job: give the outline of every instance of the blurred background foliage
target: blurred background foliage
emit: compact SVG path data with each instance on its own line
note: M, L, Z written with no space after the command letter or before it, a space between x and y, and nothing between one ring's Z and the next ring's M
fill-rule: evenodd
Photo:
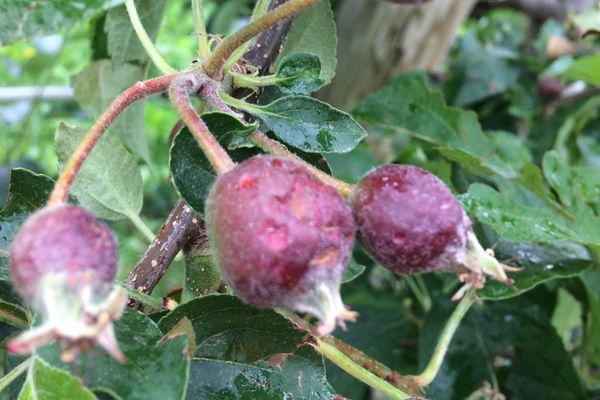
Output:
M515 202L536 204L530 196L508 181L529 174L529 190L534 191L538 169L526 167L531 164L542 165L549 151L585 177L588 204L597 214L600 202L600 120L600 77L594 75L600 74L600 39L593 34L581 40L581 34L589 28L600 29L600 17L597 9L560 19L541 20L523 11L501 7L503 2L481 2L461 27L441 70L418 73L418 78L443 94L447 104L476 112L482 130L492 142L499 160L476 159L456 151L439 152L439 143L424 141L365 120L370 136L349 154L325 156L334 174L353 183L374 166L390 162L415 164L433 171L458 194L464 194L474 182L492 183L512 194ZM568 248L595 267L581 276L543 284L521 296L508 300L490 303L471 312L457 334L440 376L435 380L427 395L437 399L490 399L498 390L511 398L575 399L600 397L600 271L596 268L599 246ZM377 266L357 248L356 261L368 267L365 274L343 287L345 301L362 315L358 323L339 337L403 373L416 373L424 366L442 325L452 308L448 298L458 283L455 277L438 274L400 278ZM58 165L53 136L60 122L88 126L91 120L70 95L60 100L26 99L0 102L0 198L6 198L10 168L21 166L56 178ZM11 43L0 48L0 80L2 87L55 85L64 87L92 61L103 57L102 35L97 34L106 15L101 13L62 32ZM169 178L169 133L178 119L165 97L156 96L146 102L143 113L148 155L130 148L138 160L144 181L143 221L154 231L160 226L178 197ZM189 2L166 1L156 46L172 66L182 69L192 63L196 50ZM478 236L507 259L519 254L533 264L548 267L556 248L500 242L497 226L469 206L472 193L461 197L467 209L488 225L477 226ZM208 29L217 38L245 25L254 2L249 0L205 1ZM120 277L124 278L146 248L148 241L127 219L110 223L119 238L121 270ZM355 399L368 398L368 388L328 364L328 380L341 393ZM181 285L182 268L173 267L156 292L159 296ZM152 77L158 73L147 61L132 60ZM538 188L541 192L565 200L558 187ZM580 68L581 60L589 56L592 67ZM354 113L359 116L366 103L360 103ZM344 1L332 1L334 11ZM540 370L550 365L557 370ZM557 199L555 207L565 208Z

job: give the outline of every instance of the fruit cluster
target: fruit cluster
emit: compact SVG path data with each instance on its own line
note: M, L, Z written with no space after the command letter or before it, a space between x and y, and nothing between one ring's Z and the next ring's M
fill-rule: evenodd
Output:
M468 283L466 287L480 287L487 274L508 283L503 266L480 246L472 231L470 220L444 183L427 171L407 165L386 165L367 174L356 186L348 202L334 188L322 183L296 162L272 156L256 156L237 165L217 179L210 192L206 207L207 228L213 255L226 281L243 301L254 306L290 309L311 314L321 320L314 334L327 334L346 320L354 320L357 316L343 305L339 291L345 269L351 257L355 233L369 253L383 266L399 274L410 274L438 270L458 272ZM89 212L79 207L60 205L47 207L33 215L16 236L10 251L11 272L15 286L24 299L43 314L44 324L12 341L11 350L22 353L49 339L55 339L64 344L68 360L86 342L102 344L116 359L123 359L114 339L111 321L120 315L124 302L121 292L112 288L116 270L116 245L112 233Z
M257 156L242 163L218 178L207 201L207 227L214 255L225 279L242 299L252 305L262 307L282 307L312 314L322 321L315 333L324 334L331 332L337 323L357 317L343 306L339 292L342 276L351 255L356 223L359 238L368 252L383 266L399 274L412 274L436 270L457 272L467 283L458 296L471 287L480 288L488 274L503 282L510 283L501 264L480 246L471 228L470 220L445 184L429 172L412 166L400 165L383 166L366 175L355 188L348 205L341 195L332 188L318 181L301 166L291 161L270 156Z

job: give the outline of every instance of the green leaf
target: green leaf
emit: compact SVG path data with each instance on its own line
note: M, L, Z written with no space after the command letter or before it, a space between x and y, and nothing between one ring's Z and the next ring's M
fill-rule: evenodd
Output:
M281 54L281 58L296 53L313 54L319 58L321 66L320 79L329 83L335 74L337 61L336 56L337 40L336 27L329 0L321 0L320 2L312 6L298 15L291 28L288 37Z
M501 241L493 248L499 260L515 259L511 266L525 267L522 271L508 274L514 281L514 285L519 291L511 287L490 279L486 282L485 287L477 292L479 297L484 300L499 300L517 296L529 290L546 281L577 276L592 269L597 265L594 258L584 246L573 243L563 242L557 242L549 244L523 243L513 243Z
M116 64L107 59L91 62L79 73L71 77L71 82L76 100L85 112L93 119L97 119L118 95L131 86L144 78L144 72L141 67L130 64ZM131 150L147 163L151 162L150 157L144 122L144 102L136 102L128 107L114 122L109 129L107 134L117 135Z
M196 211L203 215L205 202L211 187L217 175L199 146L187 128L183 128L174 139L170 152L170 169L173 182L181 197ZM240 148L247 138L256 128L256 124L245 125L232 115L220 112L209 112L202 115L203 120L209 129L223 146L237 149L229 152L230 156L236 161L240 161L255 153L255 151L247 148Z
M20 400L92 400L97 398L92 392L83 385L80 379L75 377L68 372L52 367L38 357L33 357L32 362L29 368L26 380L18 398Z
M9 185L9 192L7 201L5 206L0 212L0 280L8 279L9 275L8 268L8 248L18 230L27 217L37 209L44 206L55 183L49 177L20 168L11 169Z
M188 388L188 398L200 398L210 400L245 399L277 400L286 398L301 399L332 400L338 398L328 386L323 369L321 356L309 345L305 344L289 353L281 353L273 356L255 365L205 358L196 359L192 361L190 372L190 384Z
M514 299L500 302L486 303L484 307L475 307L467 315L459 327L450 345L442 366L436 378L428 388L427 397L440 400L465 399L485 382L499 382L500 391L509 398L516 399L582 400L586 398L572 360L550 322L550 317L541 306L535 303L527 296L520 296ZM429 359L439 335L454 305L442 296L433 302L434 306L425 319L419 339L419 358L422 368Z
M205 156L192 135L187 128L184 128L174 139L170 154L170 167L173 183L182 198L195 210L201 214L203 214L206 199L216 177L216 173Z
M29 323L27 313L28 312L15 301L7 301L4 299L5 295L3 292L0 299L0 322L4 323L17 328L24 329L29 328ZM0 282L0 286L3 282Z
M143 64L148 60L148 56L137 36L131 23L125 5L110 9L107 13L104 29L107 35L107 39L108 43L107 48L112 62L118 65L130 62L135 62ZM141 22L153 42L156 39L162 19L165 5L165 0L136 0L135 3Z
M460 53L453 59L452 70L452 79L459 85L453 98L452 104L463 107L497 94L502 93L516 86L517 80L520 72L518 66L511 62L519 55L510 49L504 48L498 43L486 42L481 40L474 29L470 29L460 39Z
M549 242L560 241L569 241L586 244L600 244L600 221L597 216L589 214L589 210L584 208L578 211L573 222L557 210L545 205L544 201L522 187L521 192L528 193L529 198L537 204L525 204L522 197L516 197L516 193L500 193L489 186L482 184L474 184L469 187L468 193L460 197L463 204L469 213L473 215L481 222L490 226L503 238L514 242L531 241ZM516 185L511 186L517 190Z
M313 98L299 95L285 96L265 106L248 106L248 111L257 116L283 141L306 152L329 153L344 153L353 149L366 135L364 129L349 115Z
M109 393L117 399L138 400L155 398L159 399L180 399L184 396L188 378L189 361L183 353L187 345L187 337L179 336L161 343L159 341L163 335L154 322L148 317L136 311L127 309L122 317L115 324L115 331L118 342L127 359L127 364L120 364L97 347L93 353L93 369L87 369L88 364L85 356L79 356L75 363L75 367L82 371L86 371L89 382L86 386L95 391ZM60 352L56 345L50 345L39 349L36 353L51 364L69 371L72 366L60 362Z
M321 64L317 56L310 54L296 53L283 58L279 64L275 76L277 85L284 94L304 94L308 95L318 90L325 82L320 78Z
M372 125L390 135L407 135L438 146L442 155L452 161L458 162L478 173L494 174L508 178L518 177L518 167L531 159L525 146L516 137L507 138L506 133L493 132L489 136L483 132L475 113L446 106L440 92L431 90L422 75L413 73L397 77L378 90L365 97L352 112L357 119ZM507 152L507 145L515 146L518 142L517 152ZM515 153L520 156L518 163L514 162Z
M142 179L140 171L132 155L128 153L118 139L110 135L102 137L84 163L75 180L72 190L82 204L93 212L100 218L114 220L126 217L136 220L141 209L143 200ZM61 170L86 133L85 129L60 123L54 140Z
M207 112L202 114L202 119L213 135L217 137L220 143L230 149L234 149L243 144L247 141L247 137L255 131L258 127L258 123L246 124L231 114L220 112Z
M562 72L561 76L569 79L578 80L583 80L589 84L600 87L600 77L598 73L600 70L600 55L588 55L577 58L569 67L566 71Z
M190 320L194 329L198 346L190 369L190 383L187 396L191 398L218 399L250 398L255 399L280 399L286 396L304 398L331 399L335 397L326 381L322 358L311 345L311 337L307 332L297 330L289 320L271 310L253 308L244 304L238 298L228 295L208 295L183 304L160 320L159 325L163 332L169 331L184 317Z
M360 264L353 258L351 258L349 263L345 271L342 279L342 283L347 283L352 281L360 276L366 270L366 266Z
M95 12L101 8L104 2L103 0L93 0L82 2L77 2L62 0L35 2L28 0L8 0L0 2L0 46L1 47L20 39L29 39L38 36L61 32L73 25L87 19Z

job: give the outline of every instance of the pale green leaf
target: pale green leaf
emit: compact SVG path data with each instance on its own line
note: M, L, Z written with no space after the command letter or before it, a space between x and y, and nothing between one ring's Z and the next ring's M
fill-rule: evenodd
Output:
M329 83L335 74L337 60L336 55L337 39L336 26L331 9L329 0L322 0L301 13L296 19L288 35L287 41L283 49L281 58L294 53L306 53L315 55L319 58L321 66L320 79Z
M144 72L141 67L130 64L116 65L109 60L99 60L89 64L80 72L71 78L71 82L76 100L90 118L97 119L118 95L144 77ZM109 129L108 133L118 135L129 148L147 163L149 163L149 148L144 126L144 102L136 102L128 107L114 122Z
M118 139L109 135L102 137L84 163L75 180L72 191L83 205L88 208L101 218L113 220L125 217L136 218L141 210L143 200L142 179L140 171L132 155L128 153ZM63 123L59 125L56 133L55 142L56 150L61 168L61 170L86 133L85 129L79 127L69 126Z

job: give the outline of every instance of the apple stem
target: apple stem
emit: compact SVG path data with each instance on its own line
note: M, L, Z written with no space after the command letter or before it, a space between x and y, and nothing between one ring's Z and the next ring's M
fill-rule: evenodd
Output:
M258 34L268 29L281 21L298 13L317 2L319 0L289 0L289 1L277 7L261 17L253 21L235 33L223 40L208 59L204 62L203 67L206 74L213 79L222 80L222 69L234 51Z
M130 105L138 100L148 97L149 95L165 91L178 74L167 75L139 82L122 93L117 97L98 119L89 131L71 156L59 177L49 198L48 205L58 205L66 202L72 184L82 165L89 155L98 141L118 116Z
M203 92L209 79L197 70L178 75L172 82L169 89L169 95L172 103L207 157L212 166L218 174L222 174L232 169L236 165L233 161L211 133L192 104L190 99L190 95L195 94L201 91Z
M441 334L432 356L428 364L421 374L414 377L414 380L420 388L428 385L434 380L442 365L445 356L448 350L451 341L461 321L468 311L474 302L474 295L470 293L463 297L454 310L447 322Z
M319 352L325 357L352 376L392 399L411 399L410 395L397 388L356 363L334 346L317 337L316 339Z

